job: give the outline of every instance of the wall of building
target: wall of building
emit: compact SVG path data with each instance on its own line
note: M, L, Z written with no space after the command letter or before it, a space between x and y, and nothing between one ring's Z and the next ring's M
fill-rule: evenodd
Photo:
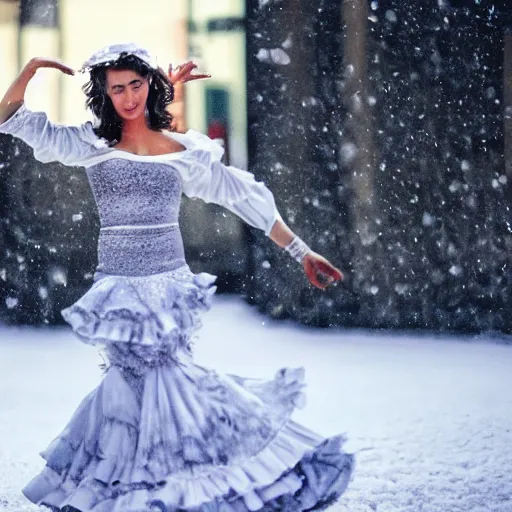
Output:
M142 8L133 9L125 0L58 0L58 27L24 26L20 33L18 19L19 1L0 0L0 57L3 67L0 76L0 91L5 91L18 72L20 66L33 56L42 55L57 58L76 69L98 48L116 42L134 41L146 47L157 56L159 64L166 70L169 63L180 64L190 57L197 61L201 69L211 74L212 79L186 84L186 118L189 127L204 132L208 131L206 98L208 89L219 89L225 91L228 98L228 126L231 163L244 168L247 163L246 139L247 135L246 110L245 37L243 27L245 4L242 0L222 0L214 2L207 0L148 0ZM33 109L46 111L52 120L69 124L80 124L91 117L84 107L84 96L81 88L87 80L88 75L78 74L73 77L58 74L53 70L40 70L30 85L27 91L27 104ZM189 26L194 28L189 34Z
M17 51L18 31L17 27L18 21L18 7L16 2L0 0L0 61L2 64L2 71L0 74L0 91L6 91L15 76L17 72Z
M247 126L246 50L244 25L245 15L245 3L241 0L221 0L214 2L210 0L191 0L189 6L189 18L193 21L189 37L190 56L212 75L212 79L198 83L187 88L187 115L190 127L204 132L208 130L206 98L208 87L224 90L228 96L228 126L230 157L230 163L244 169L247 165Z

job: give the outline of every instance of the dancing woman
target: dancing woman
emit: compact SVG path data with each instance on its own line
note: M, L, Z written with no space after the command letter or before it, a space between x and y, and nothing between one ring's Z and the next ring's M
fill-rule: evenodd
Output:
M326 508L344 493L353 471L354 457L342 451L343 435L324 438L290 419L294 408L302 404L303 369L281 368L273 380L249 379L233 375L222 375L194 363L190 338L201 326L201 315L210 309L216 288L216 276L203 272L194 274L186 263L178 218L182 193L224 206L252 226L260 229L301 264L311 284L321 289L342 277L341 272L323 257L313 251L286 226L278 212L271 191L251 173L222 164L222 148L202 134L189 130L185 134L169 131L172 120L167 108L173 99L173 81L190 79L190 67L166 75L142 47L126 44L109 46L95 53L81 68L91 76L84 88L87 106L96 120L77 127L52 124L43 112L33 113L23 104L26 86L39 68L50 67L72 75L74 70L54 60L39 58L31 59L0 102L0 131L20 138L33 148L35 158L43 162L56 161L85 168L99 212L101 225L98 243L98 263L91 288L76 302L61 312L81 341L101 347L109 363L101 383L85 397L60 435L41 454L47 466L22 491L29 500L61 512L146 512L157 509L166 512L299 512Z

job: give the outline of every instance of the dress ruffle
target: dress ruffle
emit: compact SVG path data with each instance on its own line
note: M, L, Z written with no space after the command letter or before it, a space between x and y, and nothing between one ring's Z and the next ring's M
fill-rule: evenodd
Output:
M352 473L353 457L342 452L343 435L326 440L289 419L296 404L302 404L303 370L281 369L273 381L253 381L250 390L239 386L232 377L220 376L213 372L189 362L176 367L157 367L144 376L142 403L119 369L111 367L98 388L86 397L61 435L41 454L48 465L23 491L31 501L59 510L68 504L84 512L147 512L152 504L164 512L179 511L302 511L339 497L345 489ZM257 387L260 394L252 394Z
M213 161L221 161L225 152L223 146L219 143L206 135L191 129L190 129L185 133L174 132L170 133L171 137L179 142L187 148L187 151L202 151L210 154Z
M353 456L342 451L343 436L324 438L291 420L292 411L304 405L304 369L281 368L271 380L251 379L233 375L223 375L194 363L189 345L191 335L200 325L200 312L210 308L216 276L207 273L193 274L187 266L168 273L141 277L108 276L99 279L81 299L62 312L82 340L89 343L102 345L110 363L99 386L84 398L64 429L41 454L47 465L23 490L28 499L58 512L69 506L84 512L297 512L323 509L344 492L353 471Z
M195 274L186 265L168 272L143 276L123 276L107 275L95 282L89 290L75 303L60 312L82 341L89 344L97 344L128 343L135 350L139 350L142 356L149 352L143 347L170 347L179 348L190 339L191 335L202 326L201 314L210 309L214 294L217 287L213 285L218 276L203 272Z

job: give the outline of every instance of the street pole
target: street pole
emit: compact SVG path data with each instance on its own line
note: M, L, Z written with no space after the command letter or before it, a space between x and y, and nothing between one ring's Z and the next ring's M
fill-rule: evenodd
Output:
M352 183L355 196L353 207L355 226L363 245L370 245L376 238L372 224L375 218L374 185L375 153L368 102L367 30L368 6L366 0L343 0L342 7L342 18L345 24L344 37L344 62L345 78L344 97L348 118L345 127L347 134L348 143L352 145L354 156L349 162L352 178ZM342 158L346 151L342 151Z

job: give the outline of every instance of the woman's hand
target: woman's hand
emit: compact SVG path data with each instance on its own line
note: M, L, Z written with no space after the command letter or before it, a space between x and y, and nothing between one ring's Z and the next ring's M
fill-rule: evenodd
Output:
M34 73L40 68L53 68L58 70L66 74L70 75L74 75L75 71L71 68L58 60L50 58L40 57L35 57L30 60L26 65L26 69Z
M337 268L332 265L329 261L322 256L310 250L305 256L302 262L305 272L310 282L315 286L321 289L325 289L330 284L338 280L343 280L344 277L342 272Z
M192 74L193 70L197 68L197 64L189 61L184 64L179 65L174 69L170 63L168 73L168 77L174 88L174 100L169 109L173 117L173 120L169 130L184 133L188 130L187 129L185 118L184 88L183 85L188 82L201 79L209 78L212 76L208 74Z
M193 70L197 68L197 64L196 64L191 61L187 61L186 63L176 66L174 69L171 63L169 66L168 75L169 79L174 86L179 83L182 84L195 80L206 79L212 76L208 74L192 74Z

